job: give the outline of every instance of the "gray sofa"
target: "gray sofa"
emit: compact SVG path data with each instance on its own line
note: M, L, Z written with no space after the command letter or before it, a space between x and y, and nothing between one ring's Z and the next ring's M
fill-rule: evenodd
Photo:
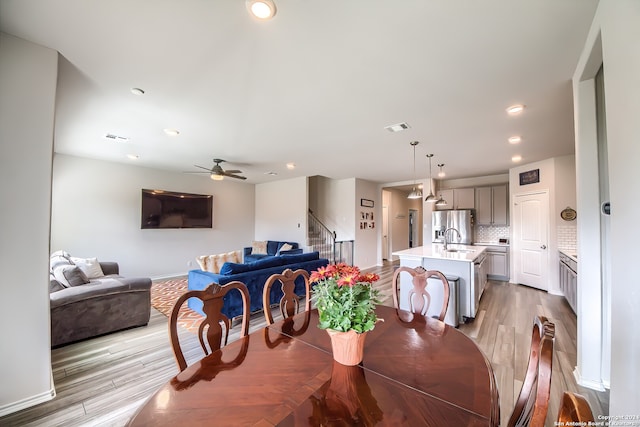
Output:
M145 325L149 322L151 305L150 300L151 278L124 278L119 275L119 265L114 262L99 262L105 276L90 279L89 283L72 286L66 286L52 276L50 286L51 347L55 347L81 340L128 328Z

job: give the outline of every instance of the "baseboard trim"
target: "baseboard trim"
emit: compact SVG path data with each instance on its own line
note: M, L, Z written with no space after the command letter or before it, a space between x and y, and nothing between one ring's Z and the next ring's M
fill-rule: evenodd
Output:
M0 417L17 412L24 409L46 402L53 399L56 395L55 389L52 387L51 389L42 393L20 400L16 402L1 406L0 409Z
M586 380L582 378L579 370L577 366L576 366L573 372L575 380L577 384L597 391L605 391L605 385L600 381L596 381Z

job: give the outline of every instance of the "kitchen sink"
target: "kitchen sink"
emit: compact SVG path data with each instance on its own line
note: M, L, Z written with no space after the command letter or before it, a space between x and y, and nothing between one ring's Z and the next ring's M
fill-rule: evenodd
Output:
M474 252L474 250L468 249L457 249L453 248L451 249L447 249L446 252L457 253L469 253Z

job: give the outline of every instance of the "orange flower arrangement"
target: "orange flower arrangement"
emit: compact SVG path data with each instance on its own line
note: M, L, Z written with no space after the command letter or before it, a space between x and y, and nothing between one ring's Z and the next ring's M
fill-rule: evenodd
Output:
M321 267L311 273L310 281L313 285L313 299L319 312L319 328L346 332L350 330L360 333L368 331L373 329L377 320L374 307L379 303L377 290L373 289L372 284L379 279L379 275L372 273L362 274L358 267L340 263Z

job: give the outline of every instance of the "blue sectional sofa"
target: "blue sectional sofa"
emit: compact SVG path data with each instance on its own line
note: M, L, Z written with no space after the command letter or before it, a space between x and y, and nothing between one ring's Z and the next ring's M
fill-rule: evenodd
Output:
M232 281L237 280L245 284L249 290L250 298L250 309L252 313L263 309L263 289L266 281L272 274L281 273L288 268L293 270L302 269L310 272L329 263L328 259L320 258L318 251L300 254L272 256L253 262L243 264L226 262L221 268L219 274L209 272L197 269L188 272L188 290L203 290L213 282L223 285ZM242 298L238 292L233 291L225 296L224 301L223 313L231 319L242 314ZM270 304L277 304L283 293L278 286L274 286L271 291ZM202 301L192 298L188 300L189 308L202 314ZM295 292L299 295L305 295L303 278L297 278Z
M274 241L268 240L266 246L267 254L252 254L252 247L245 247L243 257L245 263L250 262L257 261L269 257L283 255L289 255L300 254L304 252L299 247L298 243L294 242L278 241ZM292 249L285 251L281 251L281 247L285 244L291 245Z

